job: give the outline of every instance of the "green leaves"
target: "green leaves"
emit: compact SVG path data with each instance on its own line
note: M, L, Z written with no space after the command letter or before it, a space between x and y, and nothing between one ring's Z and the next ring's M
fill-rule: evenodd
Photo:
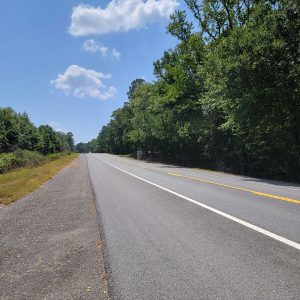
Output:
M60 152L74 151L74 142L72 133L65 134L61 132L55 132L49 125L43 125L37 128L33 124L26 113L20 114L16 113L13 109L9 108L0 108L0 153L14 151L18 149L35 150L39 151L44 154Z
M184 11L177 11L170 17L171 21L167 27L167 31L174 36L178 38L178 39L182 41L187 40L191 37L192 33L193 27L192 23L187 21L186 16L186 12Z
M167 30L180 41L174 49L167 50L162 57L154 63L154 73L157 81L153 84L147 83L140 79L133 81L128 92L129 100L123 107L113 112L111 120L107 126L103 127L97 139L98 150L116 153L133 153L138 149L184 164L206 167L250 175L278 179L300 181L300 34L300 19L299 8L293 0L284 1L220 0L184 0L194 18L192 22L187 21L186 12L178 10L172 17Z

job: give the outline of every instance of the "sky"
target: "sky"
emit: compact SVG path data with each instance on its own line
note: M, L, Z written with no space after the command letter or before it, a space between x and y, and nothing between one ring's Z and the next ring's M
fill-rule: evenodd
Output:
M138 77L153 82L153 62L162 57L164 51L174 47L177 42L175 38L166 33L169 16L174 10L184 8L182 0L58 0L0 0L0 107L10 106L17 112L27 112L34 125L48 124L58 131L73 132L76 143L89 141L97 136L102 126L108 123L113 110L122 106L127 99L126 93L131 82Z

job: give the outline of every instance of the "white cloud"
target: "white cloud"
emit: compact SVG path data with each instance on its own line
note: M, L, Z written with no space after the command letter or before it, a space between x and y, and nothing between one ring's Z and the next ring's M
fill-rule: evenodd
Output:
M179 4L177 0L112 0L105 8L89 6L90 5L81 4L73 8L71 19L71 24L68 32L74 36L82 36L94 34L98 35L113 32L128 31L132 29L145 27L150 24L156 23L168 18L174 11Z
M112 97L116 94L117 90L113 86L108 87L102 83L103 80L111 78L111 74L104 74L100 72L93 70L86 69L82 67L75 65L70 65L63 74L59 74L55 80L51 80L51 83L56 89L61 90L67 95L72 95L76 97L89 97L104 100L108 99Z
M85 41L84 41L81 48L85 51L87 52L94 53L99 53L103 56L106 56L109 50L109 52L110 52L109 48L105 47L102 43L94 39L89 39ZM121 54L116 48L112 49L111 54L112 58L119 60L121 58Z
M95 53L99 53L104 56L107 54L108 48L104 46L99 42L93 39L91 39L84 41L84 43L82 45L82 49L87 52Z
M112 57L118 60L119 59L121 58L121 53L115 49L113 49L112 52Z

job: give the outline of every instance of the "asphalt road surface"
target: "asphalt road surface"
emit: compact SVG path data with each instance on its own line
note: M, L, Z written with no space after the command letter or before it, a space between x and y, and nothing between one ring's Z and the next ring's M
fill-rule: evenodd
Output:
M87 154L91 180L95 192L99 217L105 240L105 254L109 276L109 290L111 299L198 299L300 299L300 186L256 179L213 172L187 169L169 165L136 161L131 159L104 154Z

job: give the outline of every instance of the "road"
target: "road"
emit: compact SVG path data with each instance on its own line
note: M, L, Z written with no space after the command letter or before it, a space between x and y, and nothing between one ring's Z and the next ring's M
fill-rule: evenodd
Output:
M91 180L95 192L99 217L105 240L105 254L109 276L110 299L275 299L300 299L300 190L299 186L213 172L187 169L174 166L155 163L148 163L106 154L87 154Z

